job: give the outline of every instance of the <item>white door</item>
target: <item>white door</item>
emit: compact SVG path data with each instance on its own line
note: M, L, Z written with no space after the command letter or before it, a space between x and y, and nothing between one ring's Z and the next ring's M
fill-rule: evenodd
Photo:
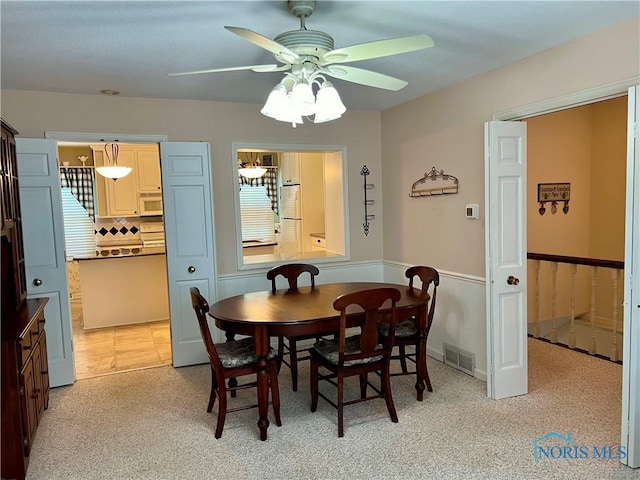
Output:
M211 304L217 299L213 209L209 147L208 143L162 143L160 147L168 278L173 365L177 367L209 362L191 303L189 288L196 286Z
M528 390L528 377L526 313L527 309L526 239L524 232L527 224L525 199L526 195L526 124L522 122L494 122L485 123L485 203L487 211L485 229L486 261L487 267L486 278L487 352L488 365L487 380L488 396L497 399L525 394Z
M72 342L70 309L65 258L65 249L63 219L57 157L57 145L55 140L16 138L16 145L24 242L28 297L49 297L45 312L50 383L51 387L72 384L75 380L75 374Z
M625 271L624 314L623 379L621 445L626 447L627 457L620 460L626 465L636 468L640 467L640 280L640 126L640 86L629 88L628 103L628 125L626 211Z

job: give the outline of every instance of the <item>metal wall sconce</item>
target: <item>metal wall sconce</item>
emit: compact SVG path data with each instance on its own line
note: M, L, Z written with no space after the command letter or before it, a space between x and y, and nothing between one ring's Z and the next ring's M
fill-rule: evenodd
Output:
M570 189L570 183L540 183L538 186L538 197L539 207L538 211L540 215L544 215L546 212L546 203L551 203L551 212L554 216L557 212L558 202L563 202L564 205L562 210L565 215L569 213Z

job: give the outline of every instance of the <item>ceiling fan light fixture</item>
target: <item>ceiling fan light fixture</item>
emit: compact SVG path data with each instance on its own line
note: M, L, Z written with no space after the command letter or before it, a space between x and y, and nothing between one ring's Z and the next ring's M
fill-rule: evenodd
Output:
M264 115L276 119L282 111L288 108L289 100L286 88L283 84L279 83L273 89L270 93L264 106L260 112Z
M290 101L289 104L283 107L281 111L274 117L276 120L288 123L291 123L294 128L295 128L297 124L302 124L303 122L302 117L295 109L292 103Z
M322 123L339 118L346 112L346 108L341 99L337 91L330 82L325 81L317 94L316 103L316 113L314 119L314 123Z
M291 98L293 105L293 107L299 116L309 116L314 114L316 110L315 98L312 89L311 85L305 82L298 82L293 88L291 94Z

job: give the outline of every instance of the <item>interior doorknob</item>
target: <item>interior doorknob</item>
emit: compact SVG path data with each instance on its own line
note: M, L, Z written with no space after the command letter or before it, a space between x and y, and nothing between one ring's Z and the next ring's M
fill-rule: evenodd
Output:
M509 276L507 279L507 284L510 285L518 285L519 283L519 278L513 276Z
M193 266L189 266L188 269L187 269L189 273L194 273L196 270L197 269Z
M42 285L43 283L44 282L40 279L39 278L35 278L32 283L33 283L34 286L38 287Z

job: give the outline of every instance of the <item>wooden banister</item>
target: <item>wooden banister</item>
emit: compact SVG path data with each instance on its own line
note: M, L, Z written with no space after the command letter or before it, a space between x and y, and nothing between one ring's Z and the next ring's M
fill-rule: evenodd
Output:
M592 266L616 269L620 270L624 269L624 262L622 261L589 258L585 257L577 257L546 254L527 252L527 258L531 260L536 260L561 263Z

